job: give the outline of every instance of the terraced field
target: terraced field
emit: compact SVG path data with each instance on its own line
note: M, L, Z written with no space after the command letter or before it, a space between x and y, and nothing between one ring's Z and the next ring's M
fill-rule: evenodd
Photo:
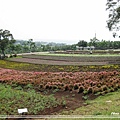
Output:
M110 55L104 56L93 56L89 55L85 56L58 56L48 54L50 55L26 55L15 58L11 58L6 60L0 60L0 79L1 95L0 99L2 104L0 104L1 108L0 109L0 113L4 115L8 115L18 114L17 111L18 108L26 106L28 109L28 115L42 115L40 114L49 115L59 115L57 114L66 115L78 114L83 115L107 115L110 117L111 113L114 112L119 113L120 107L117 108L120 104L117 100L120 100L119 94L120 86L120 55L108 56ZM112 103L110 109L106 101L110 101ZM19 101L21 104L25 100L26 102L22 105L16 102ZM92 106L96 110L91 111ZM107 95L112 95L109 99ZM15 99L15 95L17 95L17 99ZM51 96L49 99L49 94ZM116 99L112 96L114 95ZM102 103L104 99L104 104ZM30 105L33 104L33 107Z
M113 56L61 56L45 55L26 55L22 56L22 58L15 58L11 59L12 61L25 62L29 63L42 64L57 65L100 65L115 64L120 64L120 57L119 55Z

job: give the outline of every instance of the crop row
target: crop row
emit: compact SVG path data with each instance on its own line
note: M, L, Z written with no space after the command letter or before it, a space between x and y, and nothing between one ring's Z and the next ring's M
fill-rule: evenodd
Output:
M43 90L47 89L52 90L57 89L65 91L75 91L79 93L82 93L87 94L91 93L98 94L96 93L104 94L110 92L112 92L120 88L120 72L114 71L105 72L107 71L96 72L73 72L75 73L69 72L30 72L13 70L7 69L2 69L1 67L0 72L0 82L10 83L8 84L16 83L21 85L32 84L38 88L36 89Z

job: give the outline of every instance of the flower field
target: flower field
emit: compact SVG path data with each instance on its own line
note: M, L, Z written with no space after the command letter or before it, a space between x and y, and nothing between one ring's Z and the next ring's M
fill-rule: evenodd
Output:
M42 91L47 89L48 90L53 90L57 89L63 91L74 91L78 93L89 94L99 94L103 95L109 92L111 92L115 91L120 88L120 72L116 71L112 71L90 72L52 72L37 72L19 71L15 70L7 69L0 68L0 82L5 83L11 84L15 83L20 85L24 85L31 84L35 86L36 86L37 89Z

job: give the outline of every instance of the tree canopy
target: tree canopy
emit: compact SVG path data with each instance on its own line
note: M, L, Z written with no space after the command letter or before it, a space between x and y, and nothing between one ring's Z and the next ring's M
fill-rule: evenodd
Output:
M107 6L106 10L110 11L109 12L107 23L107 27L108 27L110 31L113 31L113 37L119 36L120 38L120 35L117 34L118 30L119 32L120 26L120 0L107 0L107 2L106 6Z
M0 49L4 57L5 57L5 50L8 46L9 45L13 45L11 44L15 43L15 41L12 34L11 34L9 30L6 30L0 29Z
M80 47L87 47L87 42L85 40L81 40L76 44Z

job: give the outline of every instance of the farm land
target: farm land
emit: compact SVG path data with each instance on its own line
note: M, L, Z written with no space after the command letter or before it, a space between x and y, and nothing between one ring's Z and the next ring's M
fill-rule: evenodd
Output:
M69 56L65 55L46 55L48 54L42 55L26 55L15 58L11 58L6 60L0 60L0 102L1 100L0 109L0 115L17 115L17 108L28 108L28 115L59 115L57 114L64 115L111 115L111 112L116 112L117 114L120 110L118 106L120 106L120 55L111 55L103 56L99 55L97 56L91 55L83 56L85 55L79 56L73 55ZM110 103L106 103L106 101L111 101ZM113 107L108 107L111 105Z

